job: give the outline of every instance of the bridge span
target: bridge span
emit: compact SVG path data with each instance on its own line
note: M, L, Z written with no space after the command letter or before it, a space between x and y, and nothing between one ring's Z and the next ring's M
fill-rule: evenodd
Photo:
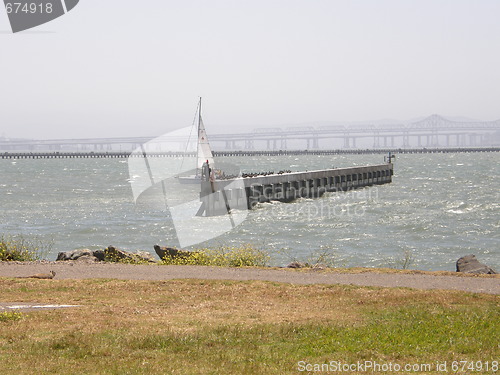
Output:
M213 150L227 151L278 150L362 149L371 148L375 149L422 148L467 148L500 146L500 120L485 122L461 121L452 121L438 115L433 115L421 120L410 123L392 124L360 124L295 126L283 128L260 128L244 133L218 134L208 134ZM0 151L24 151L35 152L39 151L106 152L129 152L148 142L153 151L164 152L164 137L117 137L115 138L103 138L36 140L25 139L9 140L0 137ZM174 146L167 151L182 151Z

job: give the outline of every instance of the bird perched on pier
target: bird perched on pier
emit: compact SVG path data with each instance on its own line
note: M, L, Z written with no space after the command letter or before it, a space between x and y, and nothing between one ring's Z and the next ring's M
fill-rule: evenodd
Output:
M17 277L20 278L25 278L44 279L52 279L54 278L56 274L54 271L51 271L47 274L43 273L31 275L29 276Z

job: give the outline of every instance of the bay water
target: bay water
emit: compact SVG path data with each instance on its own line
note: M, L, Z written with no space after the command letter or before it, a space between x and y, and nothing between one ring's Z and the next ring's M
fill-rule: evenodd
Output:
M231 231L192 248L250 245L271 253L271 265L283 266L294 260L311 261L326 257L337 266L394 267L406 259L411 261L410 268L424 270L455 270L455 262L461 256L471 254L498 271L500 267L500 153L445 153L441 154L397 154L392 183L346 192L328 193L318 199L300 199L291 203L276 202L261 204L249 212L245 220ZM54 260L59 252L80 248L99 249L110 245L130 251L145 250L154 254L153 245L179 246L175 228L164 205L143 204L135 201L130 183L134 176L129 176L128 159L2 159L0 163L0 235L20 235L53 244L47 259ZM383 155L289 156L226 157L216 161L237 166L244 172L291 170L298 171L377 164L383 163Z

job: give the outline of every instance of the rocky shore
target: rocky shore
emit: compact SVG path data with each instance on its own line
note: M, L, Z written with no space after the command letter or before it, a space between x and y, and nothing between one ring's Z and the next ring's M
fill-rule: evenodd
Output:
M202 279L229 280L257 280L298 284L337 284L386 287L402 287L418 289L445 289L479 293L500 294L500 276L490 267L478 261L474 255L468 255L460 258L456 263L456 272L433 272L402 270L361 268L342 269L330 268L321 265L307 266L298 262L294 262L284 268L270 267L220 267L193 265L166 265L161 260L176 258L183 259L198 255L198 252L192 252L155 245L154 249L159 259L154 258L151 253L144 251L132 253L110 246L101 250L80 249L59 253L56 261L34 261L28 262L8 261L0 262L0 277L32 278L52 280L63 279L84 279L97 278L143 280ZM40 278L39 275L48 275Z

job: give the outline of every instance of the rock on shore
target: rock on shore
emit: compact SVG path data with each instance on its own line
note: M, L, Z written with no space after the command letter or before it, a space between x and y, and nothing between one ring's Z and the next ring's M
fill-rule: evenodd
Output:
M469 273L478 274L498 274L492 268L482 263L477 260L476 256L471 254L460 258L458 260L456 263L456 268L457 272Z
M142 263L146 262L151 263L156 263L151 254L145 251L140 251L133 253L118 249L112 246L108 246L105 250L101 250L78 249L65 252L60 252L57 257L56 261L66 261L95 262L103 261L112 262L119 262Z
M175 248L165 247L161 247L158 245L154 245L154 249L159 258L163 260L168 257L175 258L187 258L197 253L195 252L180 250Z

